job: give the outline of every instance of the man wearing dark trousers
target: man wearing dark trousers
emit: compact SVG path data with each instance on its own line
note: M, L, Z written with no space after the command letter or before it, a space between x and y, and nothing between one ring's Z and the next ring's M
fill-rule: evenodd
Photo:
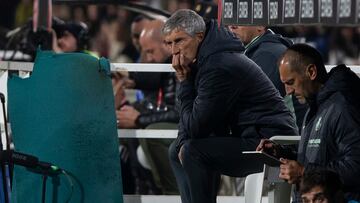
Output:
M216 197L220 174L235 176L244 176L248 174L261 171L263 167L262 163L246 159L242 154L243 151L255 150L258 142L263 138L268 138L275 135L292 135L297 134L295 122L285 105L279 93L271 82L256 64L242 54L244 47L240 46L241 42L229 31L220 26L213 20L206 24L202 18L193 11L189 10L179 10L168 19L163 28L164 40L173 55L172 64L180 81L180 87L177 94L180 115L179 132L177 140L171 145L169 151L171 164L174 171L183 203L209 203L216 202Z

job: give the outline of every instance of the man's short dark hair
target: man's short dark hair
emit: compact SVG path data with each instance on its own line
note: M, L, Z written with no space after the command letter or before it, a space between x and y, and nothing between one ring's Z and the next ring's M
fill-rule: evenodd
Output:
M331 203L343 202L344 198L344 195L342 190L343 188L343 184L339 176L336 172L330 170L322 169L318 169L314 170L311 170L305 173L300 184L300 193L303 194L308 192L312 189L317 186L320 186L323 190L325 196L329 201Z
M282 58L285 56L290 56L291 58L290 63L292 68L299 73L303 73L305 67L311 64L315 65L317 69L317 76L316 80L324 84L327 79L327 72L321 54L314 48L306 44L295 44L291 46L290 46L284 54Z
M57 35L59 38L63 36L65 31L67 31L73 35L76 38L77 42L77 51L82 51L88 48L89 38L89 31L87 26L84 22L78 21L74 21L72 22L68 22L58 23L54 29L55 30Z

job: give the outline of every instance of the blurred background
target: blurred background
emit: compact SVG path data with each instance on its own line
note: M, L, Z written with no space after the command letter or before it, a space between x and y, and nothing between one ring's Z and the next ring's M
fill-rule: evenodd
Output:
M131 23L139 14L120 5L108 4L84 4L80 5L68 4L54 4L52 8L52 15L66 22L70 21L83 22L88 26L89 32L89 46L86 48L100 56L108 57L112 62L135 62L138 57L137 49L132 45L130 31L131 27ZM306 42L316 47L322 54L327 64L335 64L344 63L348 65L356 65L360 64L360 27L316 26L287 26L285 27L272 27L274 31L286 37L292 38L296 42ZM16 0L6 1L2 0L0 8L0 50L15 49L20 52L29 52L24 44L29 43L23 35L21 39L15 40L8 36L10 31L25 25L33 15L33 0ZM171 14L178 9L183 8L190 8L210 17L217 18L217 0L212 1L198 0L137 0L132 2L148 6ZM14 40L19 47L19 43L23 43L22 47L14 48ZM202 5L214 5L210 10ZM18 60L22 60L11 57L7 59ZM3 58L0 52L0 58Z

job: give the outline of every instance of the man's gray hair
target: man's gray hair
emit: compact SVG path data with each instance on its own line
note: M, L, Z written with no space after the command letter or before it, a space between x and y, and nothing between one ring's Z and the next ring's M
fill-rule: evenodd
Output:
M196 12L189 9L179 9L181 10L176 11L166 22L162 30L163 34L166 35L170 34L173 30L177 29L185 31L188 34L193 37L194 37L196 33L206 32L206 26L204 21L202 17L196 13Z

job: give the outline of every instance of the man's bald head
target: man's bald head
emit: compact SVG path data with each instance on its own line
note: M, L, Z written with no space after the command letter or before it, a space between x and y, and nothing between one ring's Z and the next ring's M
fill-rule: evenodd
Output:
M160 20L153 20L146 24L140 36L140 45L142 49L143 53L145 53L145 62L158 63L163 63L170 56L170 52L167 49L164 43L164 39L161 31L164 24L164 22Z
M142 30L140 37L140 40L142 40L150 38L151 40L155 40L161 42L159 41L163 42L163 37L162 32L161 30L164 25L164 22L160 20L153 20L149 22L144 26L143 32Z
M327 74L321 54L314 48L308 45L304 44L295 44L288 48L283 55L280 60L280 66L282 62L283 63L288 63L289 65L288 67L300 74L304 74L304 71L305 73L307 67L312 64L316 66L317 72L317 78L316 80L322 83L324 83L327 79Z
M314 101L315 98L320 89L326 81L328 77L326 71L321 55L316 49L305 44L297 44L288 48L288 49L280 59L279 67L280 79L284 83L286 92L288 94L294 95L299 101L299 102L303 104L310 101Z
M229 28L229 30L233 32L241 41L245 45L249 44L254 38L263 34L266 32L266 27L264 26L243 26L231 25L227 27Z

